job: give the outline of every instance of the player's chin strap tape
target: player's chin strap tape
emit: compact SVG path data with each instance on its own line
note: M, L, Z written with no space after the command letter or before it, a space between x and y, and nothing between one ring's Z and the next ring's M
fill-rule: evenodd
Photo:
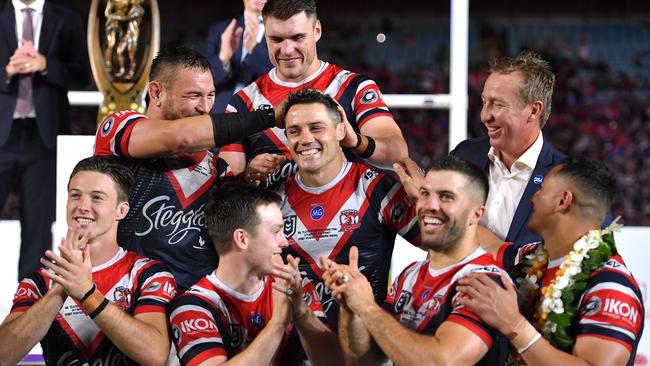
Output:
M243 113L231 113L212 115L211 114L215 147L220 147L237 142L253 134L275 126L275 113L273 108L266 108L268 109L258 110L253 112Z

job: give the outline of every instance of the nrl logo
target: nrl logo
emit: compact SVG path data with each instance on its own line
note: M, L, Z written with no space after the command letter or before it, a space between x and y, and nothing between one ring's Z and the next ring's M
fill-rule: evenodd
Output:
M284 234L286 238L291 237L295 234L296 230L296 227L297 219L296 215L291 215L284 218Z

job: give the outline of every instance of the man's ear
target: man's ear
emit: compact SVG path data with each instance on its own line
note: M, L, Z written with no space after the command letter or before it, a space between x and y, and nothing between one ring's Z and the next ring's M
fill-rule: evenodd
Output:
M530 122L539 123L544 107L544 105L542 101L536 101L531 104L531 113L528 118L528 122Z
M127 200L119 203L117 208L116 219L118 221L122 220L128 213L130 209L130 206Z
M573 194L571 191L562 191L561 196L557 203L556 207L556 211L563 212L561 213L566 213L570 208L574 199Z
M160 108L162 104L161 96L162 98L163 88L162 84L158 81L155 80L148 83L147 88L147 95L149 96L150 104Z
M481 205L473 209L471 216L470 214L469 221L470 225L475 225L479 223L481 219L485 212L485 205Z
M236 248L240 249L241 250L246 250L249 244L249 241L248 234L244 229L240 228L238 228L233 232L232 237L233 242Z
M320 21L317 19L314 26L314 41L317 42L318 42L321 37L322 33L322 27Z
M336 123L335 130L336 128L336 135L337 141L341 141L345 138L346 134L346 129L348 128L345 123L346 122L339 122L341 123Z

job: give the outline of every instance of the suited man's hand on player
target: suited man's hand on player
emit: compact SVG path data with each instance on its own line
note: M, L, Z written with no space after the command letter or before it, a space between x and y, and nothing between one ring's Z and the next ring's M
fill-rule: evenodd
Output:
M245 178L246 182L253 184L257 186L268 177L268 175L276 171L287 158L283 155L265 153L256 156L250 161L245 171Z

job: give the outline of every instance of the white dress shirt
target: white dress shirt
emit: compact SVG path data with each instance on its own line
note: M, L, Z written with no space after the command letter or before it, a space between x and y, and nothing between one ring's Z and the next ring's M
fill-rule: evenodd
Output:
M481 223L496 234L502 241L506 237L517 208L530 178L542 149L543 139L541 131L534 143L515 161L510 169L500 160L498 151L491 147L488 153L488 157L490 161L489 174L488 178L489 182L489 192L486 204L486 213L481 220Z
M23 9L28 7L34 10L31 12L34 41L34 48L38 51L39 48L40 34L43 17L43 9L45 0L36 0L28 6L20 0L11 0L15 11L15 16L16 34L18 47L20 47L22 42L23 26L23 17L24 19ZM36 118L35 110L32 99L32 107L30 113L26 116L29 118ZM20 114L16 111L14 111L13 119L20 118Z

